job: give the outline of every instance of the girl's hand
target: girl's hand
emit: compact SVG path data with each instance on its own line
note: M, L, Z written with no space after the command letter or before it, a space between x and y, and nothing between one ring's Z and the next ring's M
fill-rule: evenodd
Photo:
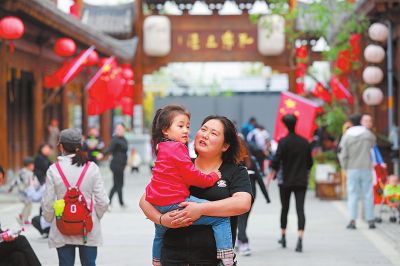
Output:
M194 202L181 202L183 203L179 204L179 207L183 208L182 211L186 214L181 218L188 218L192 221L195 221L199 219L202 215L201 204Z
M192 224L192 220L191 219L186 217L187 216L187 212L182 210L176 210L165 213L162 217L161 220L162 225L169 228L177 228L190 226Z

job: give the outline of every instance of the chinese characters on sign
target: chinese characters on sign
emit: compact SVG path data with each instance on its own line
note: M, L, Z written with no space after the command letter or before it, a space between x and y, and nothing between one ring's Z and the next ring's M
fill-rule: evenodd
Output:
M228 52L231 51L243 51L256 50L256 32L250 31L228 30L223 31L212 32L210 31L179 32L175 32L173 38L173 49L176 49L180 51L190 51L195 52L200 50L207 51L213 51L211 50Z

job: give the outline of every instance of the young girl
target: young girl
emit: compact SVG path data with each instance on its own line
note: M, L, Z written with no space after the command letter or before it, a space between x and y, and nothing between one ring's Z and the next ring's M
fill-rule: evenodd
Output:
M168 105L163 108L156 111L152 126L152 138L153 150L157 156L152 173L152 179L146 190L146 200L155 206L161 213L165 213L178 208L180 203L186 201L199 202L199 203L207 201L190 196L189 189L190 186L205 188L213 186L221 177L219 172L206 175L197 170L194 165L189 156L188 149L186 145L189 139L190 114L182 106L172 105ZM203 216L194 223L196 225L203 224L208 225L212 225L217 248L217 258L221 259L225 266L232 266L234 256L232 246L232 237L230 223L228 218ZM162 226L162 214L159 218L159 224L155 224L155 236L153 244L153 265L161 265L160 260L162 241L167 228Z

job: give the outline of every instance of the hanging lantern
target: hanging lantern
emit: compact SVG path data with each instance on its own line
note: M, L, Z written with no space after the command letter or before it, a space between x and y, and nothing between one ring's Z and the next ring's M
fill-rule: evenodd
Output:
M129 65L125 65L123 66L122 67L122 77L126 80L132 80L134 76L134 72L133 71Z
M296 57L300 59L304 59L307 58L308 55L307 46L303 45L297 48L296 49Z
M384 97L383 93L379 88L375 87L370 87L366 89L365 89L362 96L363 100L367 105L372 106L378 105L382 103Z
M9 17L5 17L0 20L0 38L8 40L13 40L21 38L24 33L24 25L22 21L19 18L11 16L7 16Z
M379 83L383 80L384 75L382 70L378 67L374 66L369 66L365 68L363 72L363 78L364 82L371 85L375 85Z
M336 63L336 67L343 73L347 73L351 71L352 64L350 60L350 52L347 50L343 50L338 53L338 55Z
M350 49L350 57L353 62L359 61L360 60L362 51L361 50L361 41L362 37L361 34L359 34L353 33L355 34L351 34L349 41Z
M98 54L94 49L89 55L85 62L85 66L93 66L97 65L98 61L99 63L99 58Z
M276 15L267 15L260 18L258 22L257 45L259 53L265 56L275 56L280 55L284 52L285 48L285 20L282 16ZM264 26L268 24L268 27Z
M380 63L384 60L385 56L385 52L383 48L382 47L378 45L371 44L367 46L364 51L364 58L365 58L367 62L374 63Z
M387 39L389 35L389 31L387 26L381 23L374 23L369 27L368 32L369 36L372 40L380 42L386 42Z
M72 39L68 38L61 38L56 41L54 46L54 50L56 54L62 57L67 57L71 56L75 53L76 49L76 45L74 41Z
M158 16L152 15L154 16L149 16L145 18L143 26L143 40L144 52L149 56L157 56L159 57L168 55L170 53L172 45L171 44L171 23L168 17L164 16Z

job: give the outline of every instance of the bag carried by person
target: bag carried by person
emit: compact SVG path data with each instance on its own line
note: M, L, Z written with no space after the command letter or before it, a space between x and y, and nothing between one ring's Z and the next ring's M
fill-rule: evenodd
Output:
M91 162L87 162L75 186L71 187L60 166L58 162L56 162L56 166L59 173L67 189L67 190L64 196L65 205L61 216L57 216L56 223L57 227L62 234L67 235L83 235L83 239L85 244L87 241L87 235L92 229L93 225L92 216L93 200L91 200L90 210L87 205L87 202L84 196L81 192L79 188Z

